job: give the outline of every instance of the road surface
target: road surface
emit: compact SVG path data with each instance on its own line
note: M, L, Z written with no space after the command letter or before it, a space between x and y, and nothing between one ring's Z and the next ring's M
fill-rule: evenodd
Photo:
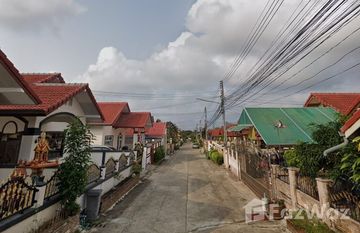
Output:
M192 232L213 233L243 232L276 233L285 231L279 222L259 222L251 224L245 224L245 213L243 207L256 196L241 182L232 177L222 166L218 166L208 160L196 149L192 149L191 145L187 144L159 166L154 166L139 185L133 190L118 204L111 210L101 217L101 223L90 232L151 233L169 233Z

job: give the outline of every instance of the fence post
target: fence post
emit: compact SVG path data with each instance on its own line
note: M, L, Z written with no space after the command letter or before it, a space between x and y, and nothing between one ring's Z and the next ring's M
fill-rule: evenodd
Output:
M289 177L289 181L290 191L292 206L293 210L296 210L297 208L297 173L299 172L299 168L292 167L288 167Z
M147 157L147 148L148 147L144 146L143 150L143 154L142 157L143 155L142 162L142 169L145 170L146 169Z
M239 180L242 180L241 171L241 163L238 151L237 149L235 152L237 164L237 173Z
M38 190L35 195L35 200L36 202L35 207L37 208L43 205L45 197L46 185L45 183L40 186L36 186L36 187Z
M271 175L271 186L272 188L271 193L273 198L277 199L278 197L278 191L276 183L276 179L279 172L280 166L281 165L275 164L271 164L271 171L270 169Z
M319 199L321 207L324 207L329 208L330 204L329 191L329 189L328 189L330 185L333 181L331 179L317 178L316 179L317 186L319 197Z

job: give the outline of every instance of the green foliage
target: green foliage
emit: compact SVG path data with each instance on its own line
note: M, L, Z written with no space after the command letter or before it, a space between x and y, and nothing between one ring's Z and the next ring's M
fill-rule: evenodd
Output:
M311 125L313 128L313 132L312 137L315 143L300 143L294 147L294 150L291 150L284 155L286 163L290 166L294 166L299 167L302 174L312 177L321 176L326 176L335 179L343 175L340 170L342 155L341 151L337 151L332 153L325 157L323 153L326 149L330 148L343 142L343 138L338 133L344 119L340 117L337 121L325 124L315 125Z
M314 217L311 219L309 219L305 211L301 210L300 211L302 212L294 212L293 215L293 219L290 220L297 230L302 230L306 232L307 233L334 233L325 223L321 222L318 218ZM301 218L303 219L298 219Z
M141 165L136 161L135 161L132 167L132 172L137 175L139 175L141 173L142 169Z
M167 122L167 136L168 140L172 139L172 143L176 144L175 145L180 141L180 136L179 138L180 131L178 127L173 123L171 122Z
M161 147L158 147L155 149L154 160L156 163L160 161L164 158L165 158L165 151L163 146L159 146Z
M209 158L215 163L219 165L223 164L223 155L216 150L211 150L210 153Z
M80 207L76 202L77 197L84 193L87 183L87 172L90 160L90 145L93 139L93 136L87 127L78 120L76 120L67 127L64 132L65 136L64 145L64 153L66 156L63 163L59 166L59 174L60 184L59 189L62 203L66 212L70 215L74 215L78 212Z
M300 161L297 156L296 151L293 149L291 149L287 151L284 154L284 158L288 167L298 167L300 162Z
M349 143L349 145L345 151L345 156L342 158L341 163L341 168L340 166L341 171L345 173L355 184L355 186L360 186L360 137L356 137L353 141Z

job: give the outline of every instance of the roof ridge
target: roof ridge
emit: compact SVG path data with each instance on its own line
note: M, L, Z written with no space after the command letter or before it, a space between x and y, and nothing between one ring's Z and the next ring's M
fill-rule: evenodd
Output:
M88 84L86 83L48 83L44 82L46 83L33 83L33 85L38 86L88 86Z

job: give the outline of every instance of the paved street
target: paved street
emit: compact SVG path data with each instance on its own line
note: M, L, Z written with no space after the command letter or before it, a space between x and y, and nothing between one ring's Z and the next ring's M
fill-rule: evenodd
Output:
M138 233L161 232L167 233L176 232L248 232L281 232L280 223L264 222L249 225L245 223L244 205L255 196L245 185L231 177L223 168L215 165L188 144L166 161L152 170L138 186L121 202L103 216L101 225L91 230L93 232L127 232Z

